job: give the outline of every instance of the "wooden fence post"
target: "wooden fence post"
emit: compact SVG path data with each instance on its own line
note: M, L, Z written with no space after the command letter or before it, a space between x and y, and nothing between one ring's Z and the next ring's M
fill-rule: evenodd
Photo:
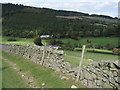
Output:
M85 45L83 45L82 49L82 53L80 61L78 70L76 82L77 81L78 83L80 75L81 67L83 60L85 49Z
M41 63L42 66L43 64L45 55L46 49L46 42L43 50L43 53Z

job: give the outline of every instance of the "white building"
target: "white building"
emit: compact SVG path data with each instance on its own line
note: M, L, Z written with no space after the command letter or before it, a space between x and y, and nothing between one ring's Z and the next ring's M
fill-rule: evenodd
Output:
M49 35L42 35L39 37L44 38L49 38L51 36Z

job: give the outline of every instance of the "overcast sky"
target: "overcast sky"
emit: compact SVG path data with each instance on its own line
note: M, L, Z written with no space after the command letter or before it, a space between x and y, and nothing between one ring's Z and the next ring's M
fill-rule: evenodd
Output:
M113 17L117 17L118 15L118 4L119 0L90 0L92 1L88 0L1 0L0 2L3 3L8 3L21 4L29 6L39 7L54 8L52 9L63 10L76 11L92 14L99 14L108 15Z

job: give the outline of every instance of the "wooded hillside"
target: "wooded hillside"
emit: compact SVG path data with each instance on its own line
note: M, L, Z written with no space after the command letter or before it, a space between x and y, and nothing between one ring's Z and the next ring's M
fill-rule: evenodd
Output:
M3 8L3 16L2 20L3 26L3 35L6 36L23 37L28 38L32 38L42 34L49 34L55 36L53 37L62 38L69 38L78 39L81 37L110 37L112 36L117 37L120 35L119 32L118 26L117 24L119 19L104 15L95 15L97 14L90 15L86 13L77 12L71 11L55 10L46 8L38 8L34 7L26 6L16 4L12 4L8 3L10 4L2 4Z

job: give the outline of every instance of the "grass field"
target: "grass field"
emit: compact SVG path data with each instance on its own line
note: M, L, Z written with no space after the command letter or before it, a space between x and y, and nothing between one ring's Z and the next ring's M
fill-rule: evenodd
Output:
M114 46L118 46L118 44L119 38L115 37L107 37L109 38L105 37L100 37L96 38L92 37L87 37L89 38L81 38L80 40L66 39L61 39L62 42L66 43L70 43L72 46L72 44L75 45L73 44L79 45L77 44L83 45L88 43L85 41L89 40L93 42L91 43L98 44L104 46L108 44L113 44ZM9 37L0 37L0 40L2 38L2 42L0 43L7 44L11 44L9 43L13 44L17 44L21 45L28 44L34 44L33 41L35 39L31 38L33 39L23 38L15 38L19 41L8 41L7 42L8 38L11 38ZM45 44L46 40L42 40L42 43Z
M2 78L2 88L23 88L24 87L28 88L28 86L21 77L21 76L12 69L11 66L10 66L6 63L5 63L3 59L2 73L3 77Z
M72 80L67 80L69 81L63 80L62 81L59 77L60 74L58 73L56 73L50 69L48 69L40 65L39 65L27 60L24 60L23 58L16 56L11 55L13 54L9 54L5 52L3 52L3 58L7 59L12 62L13 62L18 66L25 72L29 72L31 75L32 76L35 78L36 82L40 87L55 88L70 88L71 86L71 85L75 84L73 85L78 85L76 86L82 88L86 87L84 86L79 83L79 84L75 82ZM11 78L6 77L4 80L4 87L8 87L7 84L8 83L10 83ZM3 75L6 74L5 76L9 76L10 75L11 77L12 73L14 73L13 75L15 74L16 77L16 74L9 69L5 69L10 71L6 72L4 71ZM10 87L15 87L13 86L20 83L15 83L16 81L15 79L14 85L10 84L13 85ZM45 86L40 85L43 83L45 83ZM17 76L16 79L18 78ZM6 65L5 63L4 65Z
M34 39L33 37L32 39L26 38L17 38L16 36L17 41L9 41L7 40L11 37L0 37L1 40L2 38L2 42L0 42L0 43L5 44L11 44L24 45L29 44L34 45L34 41L33 43ZM42 43L45 44L46 42L46 40L42 40Z
M16 44L21 45L30 44L34 44L33 41L33 39L30 39L26 38L28 39L24 38L17 38L16 37L17 41L7 41L10 37L0 37L1 38L2 38L2 42L0 43L7 44Z
M66 39L64 39L60 40L63 41L65 43L70 43L72 45L76 45L74 44L78 45L82 45L87 44L87 40L93 41L91 42L98 45L104 46L108 44L111 44L116 47L117 45L118 47L118 44L119 38L115 37L107 37L109 38L105 37L97 37L99 38L95 37L97 38L92 37L88 37L86 38L81 38L80 40Z
M89 52L94 52L103 53L112 54L114 53L110 50L97 49L89 48L84 49ZM78 51L82 51L82 48L76 48L73 50Z
M98 62L104 60L102 61L114 60L118 60L118 56L116 55L103 54L99 53L95 53L85 52L84 58L83 65L86 65L92 62L90 59L92 59L94 61ZM79 64L80 59L81 55L81 52L79 51L65 51L64 59L66 62L70 62L73 66L78 66Z

